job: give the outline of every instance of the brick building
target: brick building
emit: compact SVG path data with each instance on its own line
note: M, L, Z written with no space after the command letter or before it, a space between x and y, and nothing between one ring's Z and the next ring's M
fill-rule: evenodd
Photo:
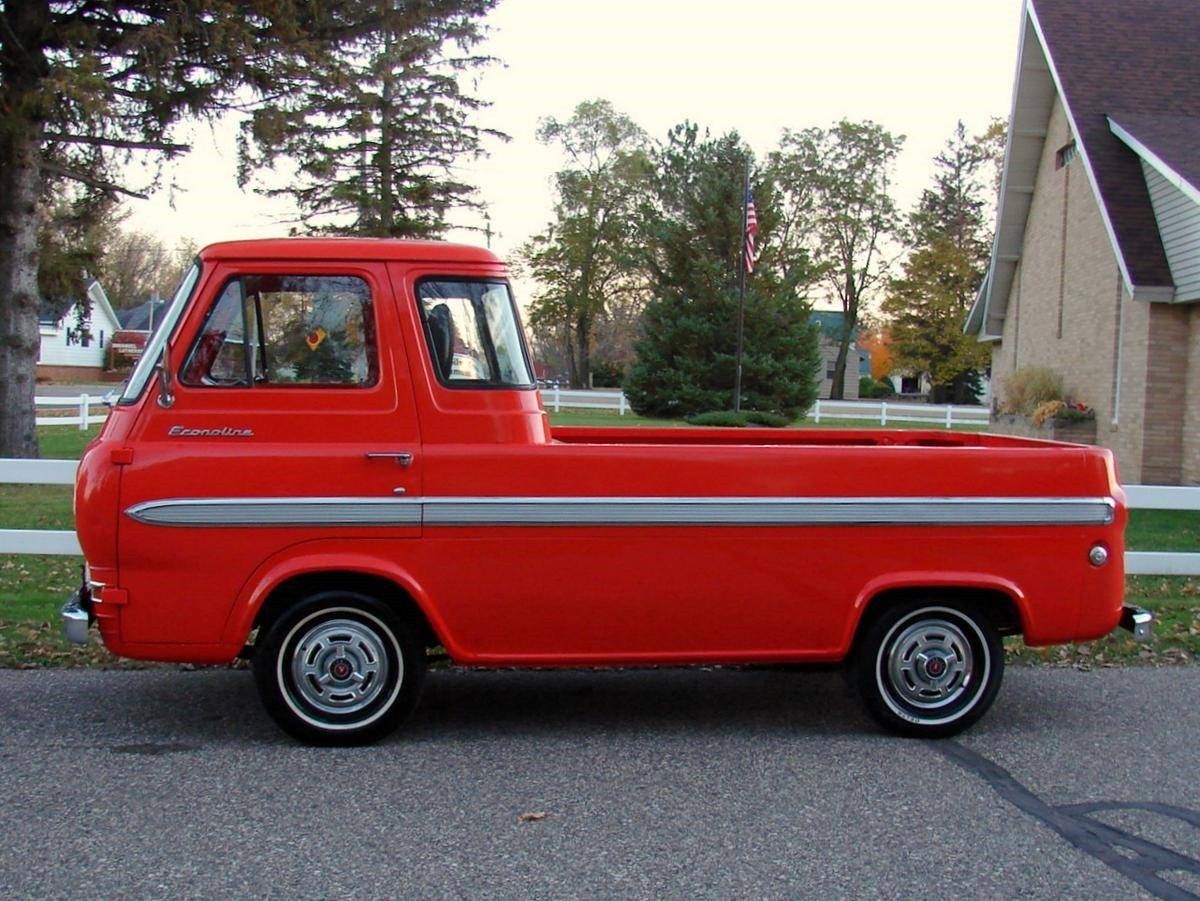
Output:
M989 271L967 323L967 331L992 344L992 377L1000 395L1005 377L1021 366L1042 365L1060 372L1072 396L1097 408L1097 442L1115 449L1122 479L1129 483L1200 484L1200 37L1194 0L1026 0L994 246Z

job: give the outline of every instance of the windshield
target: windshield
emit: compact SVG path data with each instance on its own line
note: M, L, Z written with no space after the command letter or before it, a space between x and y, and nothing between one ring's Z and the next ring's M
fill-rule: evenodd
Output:
M147 343L118 400L118 404L129 404L135 402L142 392L161 356L163 346L177 324L183 309L197 282L200 274L200 268L198 260L191 267L185 275L158 327Z
M533 382L511 293L507 283L502 281L475 280L425 279L418 284L417 292L431 358L439 379L449 387L533 387Z

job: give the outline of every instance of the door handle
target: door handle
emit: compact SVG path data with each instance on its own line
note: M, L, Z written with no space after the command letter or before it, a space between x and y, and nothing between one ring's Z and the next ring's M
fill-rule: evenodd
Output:
M392 459L400 466L406 468L412 464L414 455L410 452L367 452L365 455L368 460L377 459Z

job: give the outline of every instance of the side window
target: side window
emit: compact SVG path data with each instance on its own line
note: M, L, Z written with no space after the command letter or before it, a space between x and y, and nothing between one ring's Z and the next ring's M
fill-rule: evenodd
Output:
M182 369L181 382L193 386L287 386L291 385L365 387L377 382L378 371L372 301L367 283L359 277L326 275L316 276L245 275L229 281L213 305Z
M533 381L528 364L512 297L506 281L429 279L418 282L417 293L431 356L439 379L449 387L532 387Z

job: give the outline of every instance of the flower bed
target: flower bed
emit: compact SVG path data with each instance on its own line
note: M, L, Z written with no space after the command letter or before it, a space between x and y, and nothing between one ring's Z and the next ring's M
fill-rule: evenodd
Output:
M1083 444L1096 444L1096 421L1094 415L1086 418L1071 419L1056 417L1047 418L1040 424L1035 424L1033 417L1016 414L997 413L992 416L992 431L1019 437L1033 438Z

